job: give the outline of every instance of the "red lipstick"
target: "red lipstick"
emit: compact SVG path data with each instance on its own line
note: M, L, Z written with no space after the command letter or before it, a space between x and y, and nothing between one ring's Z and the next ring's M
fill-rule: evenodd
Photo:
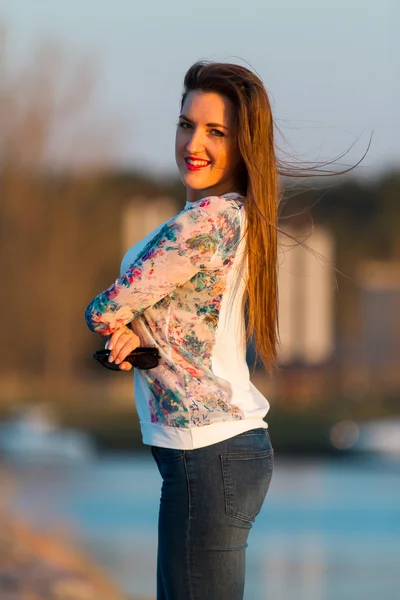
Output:
M192 156L187 156L189 157L184 157L185 163L186 166L189 171L198 171L206 167L210 164L210 161L209 161L202 159L197 158Z

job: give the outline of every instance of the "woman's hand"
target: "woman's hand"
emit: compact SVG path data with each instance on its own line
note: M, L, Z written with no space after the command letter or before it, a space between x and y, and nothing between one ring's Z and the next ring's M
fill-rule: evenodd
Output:
M140 338L127 326L123 326L114 332L108 340L107 348L113 351L109 355L109 362L113 361L118 365L121 370L130 370L133 368L131 364L124 360L128 354L136 348L140 346Z

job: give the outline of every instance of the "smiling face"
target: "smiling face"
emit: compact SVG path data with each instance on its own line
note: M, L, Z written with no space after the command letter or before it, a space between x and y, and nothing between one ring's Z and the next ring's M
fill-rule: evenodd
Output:
M216 93L197 90L189 93L185 100L177 127L175 149L175 156L181 179L187 189L187 200L193 202L206 196L219 195L237 190L237 169L240 162L240 154L237 146L234 128L234 106L229 99Z

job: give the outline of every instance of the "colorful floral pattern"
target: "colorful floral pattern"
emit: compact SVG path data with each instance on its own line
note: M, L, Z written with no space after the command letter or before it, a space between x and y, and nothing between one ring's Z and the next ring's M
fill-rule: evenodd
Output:
M144 377L151 393L150 408L151 422L174 427L187 427L243 418L242 412L230 402L231 392L229 382L216 376L211 369L211 358L219 320L220 308L226 286L227 275L235 258L241 234L241 212L245 199L237 194L202 199L193 203L163 225L156 235L147 243L126 272L106 290L95 297L86 309L85 316L88 328L102 335L109 335L124 325L131 323L143 346L155 345L160 349L161 361L157 368L139 372Z

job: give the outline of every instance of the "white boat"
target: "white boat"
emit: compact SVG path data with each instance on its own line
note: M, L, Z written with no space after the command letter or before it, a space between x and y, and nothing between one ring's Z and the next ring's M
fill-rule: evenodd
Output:
M5 422L0 423L0 457L7 461L47 463L79 463L93 459L95 455L95 444L87 434L75 430L59 427L50 410L40 405L23 410Z
M394 417L372 421L365 423L359 423L359 436L357 442L354 446L354 450L361 451L370 451L390 455L400 455L400 418Z

